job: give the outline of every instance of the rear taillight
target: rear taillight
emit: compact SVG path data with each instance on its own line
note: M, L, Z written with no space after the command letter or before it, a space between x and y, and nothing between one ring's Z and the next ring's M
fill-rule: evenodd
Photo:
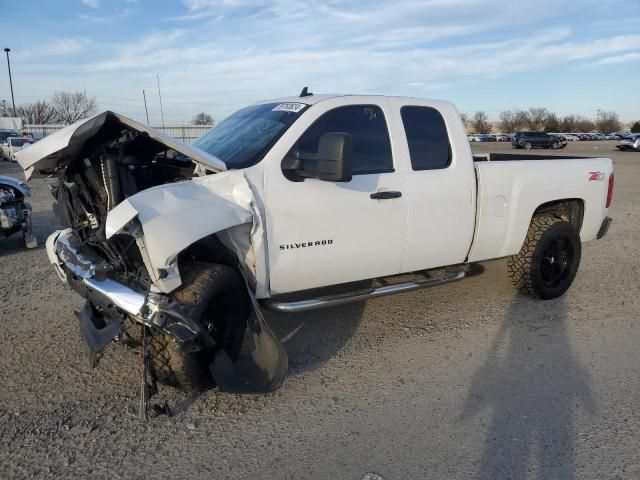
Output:
M612 200L613 191L614 187L614 175L615 174L611 173L608 184L608 189L606 201L606 208L609 208Z

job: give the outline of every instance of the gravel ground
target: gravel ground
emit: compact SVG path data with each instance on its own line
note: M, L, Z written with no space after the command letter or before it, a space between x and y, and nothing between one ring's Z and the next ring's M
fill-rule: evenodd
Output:
M385 479L452 478L640 479L640 327L636 321L640 307L638 236L640 232L640 153L618 153L613 142L574 142L563 152L613 157L616 170L616 188L612 212L615 221L606 239L584 245L581 269L571 290L561 299L541 303L515 293L508 280L505 260L486 263L484 274L456 284L307 314L267 316L290 356L290 373L282 390L269 395L231 395L210 391L193 398L164 386L158 398L166 398L177 413L172 417L158 417L146 425L137 418L138 357L124 347L110 346L97 369L91 371L73 311L81 306L81 299L61 284L48 264L43 242L55 226L48 189L44 181L33 181L34 226L42 247L26 251L19 237L0 240L0 296L2 300L0 342L0 475L4 478L236 478L314 478L361 479L370 471ZM507 144L473 144L474 151L511 151ZM22 176L15 164L0 162L0 174Z

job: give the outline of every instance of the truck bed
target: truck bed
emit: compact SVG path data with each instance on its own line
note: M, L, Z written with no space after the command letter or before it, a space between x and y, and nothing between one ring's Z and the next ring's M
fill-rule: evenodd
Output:
M486 154L473 154L473 162L496 161L512 161L535 160L546 160L569 159L582 159L593 158L595 157L581 156L553 155L540 155L524 153L490 153Z
M584 206L584 215L580 231L582 242L595 239L606 212L605 206L609 177L612 171L611 159L592 157L579 157L501 154L491 154L488 160L474 162L477 179L477 214L474 241L468 257L469 261L479 261L512 255L518 252L524 241L533 214L540 205L557 200L568 199L579 200ZM542 164L538 160L552 160Z

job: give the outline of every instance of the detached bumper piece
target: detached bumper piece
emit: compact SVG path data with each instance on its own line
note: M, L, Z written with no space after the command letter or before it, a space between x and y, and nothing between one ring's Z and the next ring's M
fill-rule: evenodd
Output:
M87 346L89 351L89 362L91 369L97 366L100 355L106 346L120 334L122 329L122 325L120 321L114 321L110 323L101 322L94 312L90 302L88 300L79 314L80 328L81 335Z
M604 237L607 233L612 222L612 218L610 217L605 217L605 218L602 223L597 235L597 239L600 239Z

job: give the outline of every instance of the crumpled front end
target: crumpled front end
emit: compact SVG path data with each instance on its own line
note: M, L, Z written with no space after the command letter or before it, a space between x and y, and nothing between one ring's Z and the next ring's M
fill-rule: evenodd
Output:
M114 209L114 220L107 222L109 235L130 235L131 241L137 243L148 271L157 275L150 275L150 283L146 286L127 277L80 239L72 229L55 231L48 239L46 246L49 260L61 279L89 301L79 316L81 334L89 349L91 366L95 366L101 353L108 344L122 335L129 320L170 336L190 350L217 349L210 366L215 382L221 389L237 392L264 392L276 390L283 383L287 369L286 353L267 325L256 302L253 288L247 287L255 311L247 322L239 351L231 357L202 324L192 319L189 310L173 300L171 293L180 284L179 253L196 241L219 229L218 233L230 247L237 246L236 254L240 263L247 255L246 248L252 252L249 257L254 259L251 237L261 238L261 228L256 227L257 221L251 212L241 207L229 208L229 204L216 204L212 196L207 203L195 193L184 198L191 210L182 205L183 212L191 211L192 215L180 215L181 195L158 191L145 192L139 198L133 197L119 209ZM246 281L256 284L255 262L240 268ZM199 189L190 182L184 182L181 187ZM172 235L179 231L184 235Z
M242 171L221 171L215 161L198 152L199 160L185 156L194 148L163 139L147 129L133 128L130 122L120 116L107 115L94 118L72 131L61 132L58 140L49 138L42 162L33 156L22 158L22 167L56 175L59 181L52 191L55 200L54 211L63 229L52 234L47 241L47 254L59 277L88 301L79 315L82 335L89 347L91 364L95 366L101 352L110 342L127 334L131 325L139 325L172 338L185 352L207 351L216 352L210 366L217 384L239 391L271 391L281 384L286 373L286 354L258 312L244 327L241 349L225 357L225 343L214 334L216 319L204 322L192 308L177 301L173 294L183 286L182 269L194 261L224 265L236 271L246 280L249 297L268 295L263 223L260 212L256 207L252 190Z

